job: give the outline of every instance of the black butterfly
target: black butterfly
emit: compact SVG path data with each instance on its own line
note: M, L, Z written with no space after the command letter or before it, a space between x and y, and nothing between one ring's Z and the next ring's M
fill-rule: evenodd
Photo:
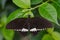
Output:
M16 31L25 32L29 32L27 31L33 32L37 32L43 30L45 30L47 28L51 28L52 27L52 23L49 21L41 17L38 17L30 18L30 16L27 18L18 18L14 20L9 23L8 23L6 28L8 29L12 29Z

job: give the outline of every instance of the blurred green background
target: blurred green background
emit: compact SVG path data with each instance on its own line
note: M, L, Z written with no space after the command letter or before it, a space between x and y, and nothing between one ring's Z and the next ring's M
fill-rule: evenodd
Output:
M11 12L12 13L15 10L20 8L13 3L12 0L0 0L0 40L20 40L20 35L19 32L16 32L12 30L8 30L5 28L6 27L6 20L7 20L7 18ZM45 30L44 31L41 31L36 35L37 36L31 37L31 40L60 40L60 27L58 25L54 24L54 29L53 28L52 29L48 29L48 31ZM42 1L37 0L36 1L34 0L32 2L33 5L32 5L33 8L35 6L38 5ZM36 11L37 9L36 9L33 11L37 17L38 16L38 14L36 14L38 12ZM59 21L60 24L60 19L57 20ZM34 5L35 3L36 5ZM46 1L46 0L43 1ZM53 33L52 33L53 30ZM34 2L36 2L34 3ZM36 3L37 3L37 4ZM53 34L54 34L54 35Z

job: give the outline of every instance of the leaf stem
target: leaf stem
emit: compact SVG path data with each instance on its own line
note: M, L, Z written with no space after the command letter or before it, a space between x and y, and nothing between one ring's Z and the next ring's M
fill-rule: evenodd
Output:
M33 10L43 5L49 1L47 1L42 4L30 9L28 10Z
M36 6L36 7L25 10L23 10L21 11L25 13L26 12L31 11L45 4L46 3L50 1L47 1L45 2L40 5Z

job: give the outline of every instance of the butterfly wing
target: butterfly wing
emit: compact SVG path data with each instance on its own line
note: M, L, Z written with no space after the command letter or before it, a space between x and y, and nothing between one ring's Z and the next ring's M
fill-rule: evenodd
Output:
M36 32L38 30L35 28L29 30L32 32Z
M25 27L24 25L26 20L26 18L18 18L14 20L9 23L8 23L6 28L9 29L21 29Z
M49 21L43 18L37 17L33 18L32 17L30 24L31 28L35 28L39 29L50 28L52 27L52 23Z
M30 31L32 35L36 35L40 32L39 31L43 30L41 31L46 30L46 28L51 28L52 27L52 23L49 21L43 18L37 17L33 18L31 18L30 27L31 25L31 30ZM32 30L32 28L36 28L37 30L38 31ZM34 33L34 31L35 31L35 32Z
M22 31L23 32L28 32L28 29L23 28Z

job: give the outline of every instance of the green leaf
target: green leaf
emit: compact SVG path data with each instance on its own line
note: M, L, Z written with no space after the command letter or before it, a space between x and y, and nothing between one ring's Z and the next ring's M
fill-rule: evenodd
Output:
M13 40L14 35L14 31L5 29L4 27L2 30L2 33L3 35L6 40Z
M14 2L18 7L25 8L30 8L31 7L30 2L30 0L13 0L13 4Z
M22 12L21 13L22 9L18 9L16 10L9 15L7 19L7 23L8 23L13 20L19 17L20 16L21 17L23 13Z
M41 3L43 0L31 0L31 4L34 5Z
M35 35L34 34L32 35L31 40L41 40L43 36L46 34L46 31L41 31L36 34ZM34 36L33 36L34 35Z
M53 40L60 40L60 33L56 32L52 32L54 33L51 33L53 38L55 39Z
M28 18L28 16L29 14L31 18L34 17L33 13L30 11L29 11L23 15L24 18Z
M6 29L7 19L6 15L3 15L1 21L3 25L2 30L1 30L3 35L6 40L12 40L13 39L14 31L10 30L8 30Z
M56 9L57 10L58 18L59 20L60 18L60 0L54 0L52 4Z
M2 9L4 9L5 5L7 1L8 0L2 0Z
M0 40L3 40L3 36L1 30L0 33Z
M5 26L7 23L7 18L6 14L3 14L1 18L1 26Z
M39 12L41 16L50 21L57 24L58 25L59 25L57 19L57 12L55 8L50 4L49 3L45 3L39 7Z
M2 24L0 24L0 27L2 27Z
M60 4L60 0L51 0L57 2Z
M45 34L42 39L43 40L52 40L54 39L50 36L52 35L46 34Z
M47 28L47 32L51 34L54 30L54 28Z

